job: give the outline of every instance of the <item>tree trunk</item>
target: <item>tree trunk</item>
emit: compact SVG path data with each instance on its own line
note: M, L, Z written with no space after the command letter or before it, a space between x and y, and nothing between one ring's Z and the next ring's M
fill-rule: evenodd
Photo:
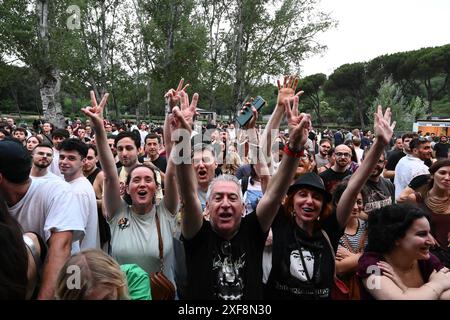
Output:
M45 0L38 0L36 3L36 9L39 19L39 32L38 34L41 46L42 64L37 66L40 81L39 84L40 93L44 118L52 123L57 127L63 128L65 125L65 121L61 105L59 101L59 95L61 82L61 78L59 74L59 70L53 66L50 60L49 49L50 49L49 38L49 28L48 19L49 13L48 2Z
M240 108L242 104L243 100L242 94L244 83L244 67L242 49L243 51L243 42L244 34L243 36L244 28L244 17L243 19L244 11L243 4L242 0L238 1L238 18L236 30L236 39L234 51L235 55L235 82L233 88L233 99L234 109L230 112L236 113Z
M20 107L17 91L15 87L11 87L11 86L9 87L11 95L16 105L16 108L19 115L19 119L22 120L21 110Z
M166 50L164 68L165 74L167 78L169 78L170 72L170 66L172 62L173 53L174 47L174 41L175 25L178 15L177 8L177 4L174 0L170 4L170 22L169 27L167 30L166 46Z
M427 95L428 107L426 111L427 114L430 115L432 114L432 103L434 98L433 89L431 83L432 82L428 79L424 81L424 84L426 89Z
M148 119L150 119L150 108L151 92L151 88L152 80L150 76L148 76L146 87L147 94L146 99L146 114L148 115Z
M65 119L63 114L61 105L59 101L59 95L60 91L61 79L59 72L56 68L50 68L47 73L40 76L40 93L42 104L44 118L52 123L59 128L65 128Z
M319 127L322 127L322 120L320 110L320 98L318 93L316 93L315 95L314 93L314 98L312 99L313 101L313 105L315 106L316 116L317 114L317 119Z
M136 120L138 124L140 121L141 110L142 105L139 101L139 86L140 70L140 66L138 62L137 66L136 81L136 88L135 86L136 94L136 98L137 103L136 110Z

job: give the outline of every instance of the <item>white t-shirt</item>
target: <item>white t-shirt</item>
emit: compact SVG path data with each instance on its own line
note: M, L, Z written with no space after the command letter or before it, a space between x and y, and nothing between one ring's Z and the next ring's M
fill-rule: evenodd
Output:
M70 185L74 194L74 198L78 201L85 228L85 236L80 242L80 250L93 248L100 249L100 240L98 224L98 217L96 197L94 189L90 182L83 176L69 182Z
M363 149L355 147L354 149L357 157L358 163L359 164L361 164L361 161L364 151Z
M394 179L395 191L395 199L397 200L400 196L401 192L405 189L413 178L419 175L425 174L429 174L429 169L422 160L418 158L411 155L407 155L400 159L400 160L395 168L395 175Z
M53 148L53 158L51 163L49 167L48 166L48 171L49 171L56 175L60 177L64 180L64 178L63 174L61 174L59 167L59 150Z
M176 215L172 215L166 208L163 200L159 205L155 205L150 212L142 215L134 213L131 208L122 200L121 205L115 213L113 217L108 221L111 231L111 255L120 264L128 264L133 263L138 265L148 273L160 271L160 267L158 239L155 216L156 211L160 221L161 232L163 244L164 273L175 285L174 274L175 259L173 245L173 237L176 227ZM118 224L123 221L126 217L127 223Z
M63 181L62 177L60 177L56 175L49 171L46 172L48 173L43 176L38 177L32 176L30 174L30 178L34 180L36 179L39 180L48 180L57 179Z
M21 200L9 209L10 214L17 219L25 232L31 231L37 233L47 242L53 232L73 231L73 237L72 241L74 242L80 239L84 236L84 225L77 202L73 199L73 193L68 183L62 180L48 180L39 179L30 181L32 182L27 192Z

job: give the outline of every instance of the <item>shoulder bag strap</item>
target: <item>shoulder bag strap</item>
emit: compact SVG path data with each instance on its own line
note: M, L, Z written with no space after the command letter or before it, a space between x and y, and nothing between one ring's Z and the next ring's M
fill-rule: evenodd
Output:
M155 221L157 230L158 240L159 253L160 265L160 269L162 273L164 270L163 248L163 242L161 233L160 224L159 218L157 213L155 210Z
M321 231L323 235L326 239L328 243L331 250L331 251L334 261L336 258L333 246L332 245L328 235L327 234L322 228ZM334 274L334 278L336 278L336 264L335 262Z

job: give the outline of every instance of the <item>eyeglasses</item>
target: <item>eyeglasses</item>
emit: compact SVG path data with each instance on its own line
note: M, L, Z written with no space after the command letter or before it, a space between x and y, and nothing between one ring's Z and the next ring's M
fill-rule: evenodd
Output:
M339 157L345 157L350 158L352 155L349 153L343 153L339 152L334 154L336 155L334 156Z

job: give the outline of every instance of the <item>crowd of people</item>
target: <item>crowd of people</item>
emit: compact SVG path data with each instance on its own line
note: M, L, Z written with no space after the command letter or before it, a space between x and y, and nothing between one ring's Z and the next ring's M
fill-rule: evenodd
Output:
M257 125L258 112L248 101L241 112L251 109L252 119L239 129L234 122L197 125L195 119L199 94L189 96L182 80L165 94L166 114L164 126L150 126L144 121L138 126L112 122L102 116L109 94L104 95L99 103L91 91L91 106L82 108L86 120L76 119L62 129L47 121L36 123L33 129L17 126L11 117L0 125L0 248L0 299L133 299L148 300L160 298L160 288L156 289L156 273L162 274L175 291L172 298L180 300L248 300L271 299L328 300L336 296L336 283L343 282L348 290L345 299L450 299L450 165L448 137L406 133L397 138L390 108L377 107L372 130L313 130L311 115L298 111L302 91L297 91L298 77L286 75L278 84L277 102L270 119L264 127Z

